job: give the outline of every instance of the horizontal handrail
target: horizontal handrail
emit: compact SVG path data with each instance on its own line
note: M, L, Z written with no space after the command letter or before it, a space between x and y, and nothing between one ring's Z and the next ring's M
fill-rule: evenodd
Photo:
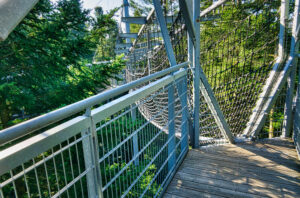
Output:
M190 64L189 62L185 62L175 66L155 73L150 75L120 86L113 89L102 92L96 95L80 101L69 105L59 109L37 117L0 131L0 145L6 143L23 136L38 130L69 117L86 109L92 107L105 101L109 99L117 96L137 87L138 86L144 83L174 72Z
M39 154L48 150L54 146L83 131L88 128L91 121L89 117L83 116L79 116L61 124L42 133L26 140L0 152L0 175L1 175L27 161L35 157ZM102 106L95 109L91 111L91 116L95 123L97 123L106 118L112 115L118 111L130 105L146 96L151 94L163 87L179 79L187 74L187 70L181 70L171 75L165 76L165 77L149 84L132 92L110 102Z

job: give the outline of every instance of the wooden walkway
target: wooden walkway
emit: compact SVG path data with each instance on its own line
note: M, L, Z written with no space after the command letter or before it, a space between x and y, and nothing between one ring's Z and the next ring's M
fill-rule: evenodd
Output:
M165 198L200 197L228 197L232 198L237 197L300 197L300 163L297 157L296 151L293 144L290 140L269 140L265 141L253 142L232 145L213 146L199 149L191 149L178 170L164 195Z

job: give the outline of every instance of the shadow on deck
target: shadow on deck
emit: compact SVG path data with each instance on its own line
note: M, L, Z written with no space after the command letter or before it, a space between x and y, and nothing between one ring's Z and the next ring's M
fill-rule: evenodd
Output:
M300 163L297 158L296 150L293 144L290 140L269 140L253 142L241 143L234 145L229 145L214 146L203 148L190 150L187 156L169 185L164 195L165 198L198 197L291 197L300 197Z

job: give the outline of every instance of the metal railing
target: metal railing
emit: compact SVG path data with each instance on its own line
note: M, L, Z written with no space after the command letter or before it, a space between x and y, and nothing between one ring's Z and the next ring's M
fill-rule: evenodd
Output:
M188 151L188 125L187 84L187 69L183 68L189 64L187 62L140 79L85 100L79 102L2 131L0 136L1 143L13 140L18 136L30 133L54 122L64 119L74 113L87 109L84 115L77 116L9 147L0 152L0 197L133 197L159 197L165 189L171 177L175 172L176 168ZM142 108L147 104L155 103L157 95L168 94L168 105L159 109L158 113L151 116L150 120L145 118L146 111ZM96 108L92 109L94 105L141 85L145 85L122 96ZM168 111L168 119L165 126L159 128L151 123L151 120L162 119L161 115ZM179 127L174 122L181 122ZM22 128L27 129L21 132Z

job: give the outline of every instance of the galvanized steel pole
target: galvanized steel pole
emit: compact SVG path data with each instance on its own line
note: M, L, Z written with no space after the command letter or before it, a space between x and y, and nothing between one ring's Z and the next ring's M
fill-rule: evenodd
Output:
M297 33L297 29L299 25L299 0L295 0L295 5L293 17L294 18L292 28L292 36L291 41L290 56L294 56L294 60L292 64L292 70L287 80L287 93L285 103L284 121L283 126L282 133L282 137L289 137L290 135L292 122L293 118L292 119L293 103L293 98L294 94L295 82L297 67L298 57L295 53L299 52L298 51L298 45L296 46Z
M193 147L198 149L199 145L200 127L199 119L200 109L200 0L194 0L193 3L193 21L195 29L195 41L193 51L193 61L194 71L193 88L194 92L193 96L194 96L193 100L194 104L194 113L193 117L194 121L194 140Z

